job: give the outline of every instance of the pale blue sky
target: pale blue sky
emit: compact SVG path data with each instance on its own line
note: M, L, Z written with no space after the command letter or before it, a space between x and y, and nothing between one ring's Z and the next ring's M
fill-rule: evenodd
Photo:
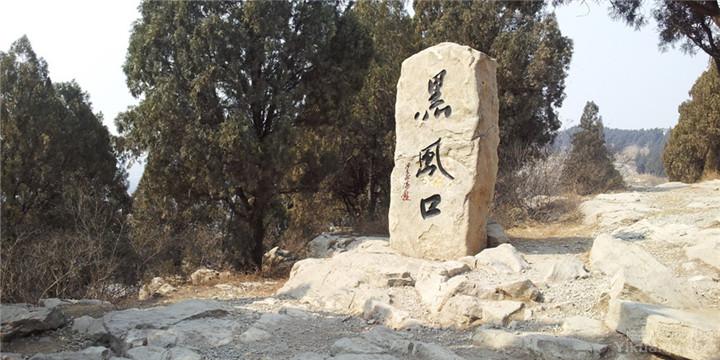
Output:
M628 129L672 126L677 122L677 106L688 97L687 93L694 81L707 66L708 58L704 53L691 56L674 49L664 52L658 51L656 25L652 22L638 32L609 18L604 4L574 2L556 10L562 33L574 40L574 53L566 84L566 99L559 113L565 127L576 124L586 101L593 100L598 104L606 126ZM7 52L11 43L24 34L28 35L37 54L48 61L51 79L56 82L74 79L89 93L95 110L104 113L104 121L112 133L116 133L113 120L118 113L136 102L128 92L122 70L132 23L138 16L137 1L88 1L72 0L60 1L4 1L0 9L0 49ZM135 186L141 174L141 167L135 166L130 173L131 188Z

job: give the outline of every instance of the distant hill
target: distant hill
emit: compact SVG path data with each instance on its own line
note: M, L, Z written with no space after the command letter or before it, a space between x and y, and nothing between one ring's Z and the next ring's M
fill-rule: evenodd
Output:
M664 129L660 128L633 130L605 128L604 131L606 143L610 151L614 156L616 161L626 166L634 167L638 174L648 174L665 177L662 160L662 152L669 135L669 129ZM559 151L567 150L570 148L572 135L580 129L576 126L559 132L557 137L553 145L554 150Z

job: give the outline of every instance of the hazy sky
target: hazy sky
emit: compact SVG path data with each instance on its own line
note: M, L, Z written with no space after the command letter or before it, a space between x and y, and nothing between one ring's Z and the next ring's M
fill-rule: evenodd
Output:
M674 49L664 52L658 51L655 24L651 23L639 31L635 31L621 23L609 19L605 5L574 3L556 9L562 33L574 40L574 51L566 85L567 96L559 113L565 127L577 124L585 102L591 99L597 103L606 126L629 129L673 126L677 120L677 106L685 100L692 84L707 65L708 57L703 53L691 56ZM112 133L116 133L113 121L117 113L136 102L128 92L122 70L132 23L138 16L137 1L79 1L75 0L53 1L14 0L4 2L0 14L0 49L7 52L12 42L24 34L28 36L36 53L48 61L51 79L56 82L75 79L89 95L95 110L104 113L104 121ZM131 172L131 188L135 186L141 174L141 168L136 166Z

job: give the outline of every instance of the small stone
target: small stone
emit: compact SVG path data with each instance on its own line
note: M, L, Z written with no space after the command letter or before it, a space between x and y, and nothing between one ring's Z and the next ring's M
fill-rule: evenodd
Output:
M529 265L518 251L510 244L502 244L495 248L489 248L484 250L475 256L477 266L488 266L501 273L518 273L529 268Z

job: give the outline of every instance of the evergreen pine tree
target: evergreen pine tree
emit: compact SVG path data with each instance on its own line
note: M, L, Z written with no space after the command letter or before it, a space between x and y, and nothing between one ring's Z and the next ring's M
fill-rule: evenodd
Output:
M621 175L613 165L612 159L606 146L603 131L603 125L598 106L590 100L585 106L580 122L580 131L574 134L572 140L572 148L563 168L563 181L565 186L579 194L584 195L605 192L611 190L619 189L625 186Z

